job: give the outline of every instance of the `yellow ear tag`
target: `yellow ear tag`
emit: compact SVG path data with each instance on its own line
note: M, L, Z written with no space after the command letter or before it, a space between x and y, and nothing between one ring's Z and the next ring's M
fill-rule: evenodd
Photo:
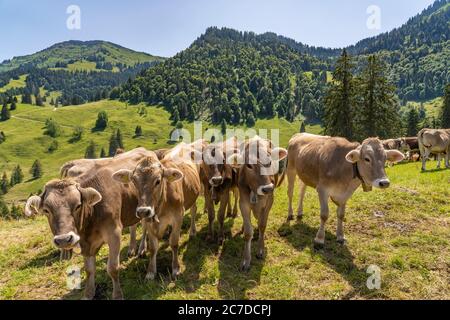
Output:
M175 181L176 177L175 179L175 176L171 175L167 178L170 183L174 181Z

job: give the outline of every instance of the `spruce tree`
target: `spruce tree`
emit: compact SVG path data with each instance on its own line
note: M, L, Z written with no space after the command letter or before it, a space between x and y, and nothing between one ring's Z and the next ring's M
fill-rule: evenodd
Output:
M247 117L246 122L247 127L252 127L254 126L256 122L255 123L255 118L253 114L254 113L249 113Z
M91 140L89 144L86 149L85 154L85 158L88 159L95 159L96 157L96 146L94 142L94 141Z
M12 101L11 105L10 106L10 111L13 111L17 109L17 106L15 101Z
M305 133L306 131L305 123L303 121L300 128L300 133Z
M221 132L223 136L225 136L227 129L227 123L225 119L222 119L221 126Z
M3 131L0 131L0 144L6 141L6 136Z
M30 170L30 174L32 175L33 179L37 179L41 177L42 177L42 166L39 160L35 160L35 161L32 166Z
M355 83L353 75L354 64L351 57L345 49L344 49L339 59L337 60L333 76L334 81L330 85L330 87L325 97L324 123L324 134L332 136L339 136L344 137L350 140L354 139L353 123L355 103L354 99L355 89Z
M4 172L0 181L0 195L3 195L7 193L9 188L9 185L7 176L6 172Z
M95 129L98 130L103 130L107 127L108 123L108 116L106 112L104 111L100 111L98 114L97 121L96 119Z
M4 103L4 104L1 111L0 117L0 121L6 121L10 119L11 115L6 103Z
M99 157L100 158L106 158L107 157L105 149L102 147L101 150Z
M143 133L142 131L142 127L138 125L137 127L136 125L135 133L135 137L141 137Z
M13 186L22 182L24 177L22 170L19 164L13 170L10 180L10 186L13 187Z
M444 101L442 109L441 122L442 122L441 127L445 129L450 129L450 84L447 84L445 91Z
M415 107L411 107L409 113L408 111L407 124L407 136L411 137L416 136L419 130L418 128L419 126L419 114Z
M120 128L118 128L116 132L116 138L117 144L119 148L124 149L123 139Z
M370 55L367 64L357 81L357 95L358 107L354 118L356 134L355 135L359 140L363 140L368 137L379 137L383 139L396 136L400 134L401 123L398 111L398 105L395 98L395 87L390 84L385 74L386 68L378 55Z
M110 138L109 143L109 149L108 153L109 157L113 157L116 153L116 152L119 147L118 143L117 142L117 135L114 133L113 133Z

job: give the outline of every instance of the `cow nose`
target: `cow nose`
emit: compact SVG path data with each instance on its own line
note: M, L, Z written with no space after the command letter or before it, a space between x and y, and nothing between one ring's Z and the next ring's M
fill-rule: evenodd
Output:
M153 211L151 207L138 207L136 211L136 216L141 219L148 218L152 216L152 213Z
M55 236L54 239L54 244L58 247L64 247L68 245L72 244L73 239L73 235L69 234L70 235L65 235Z
M261 189L264 194L268 194L273 192L274 190L274 185L273 184L265 186Z
M215 177L211 178L212 183L213 185L217 185L221 183L222 183L223 178L220 175L219 177Z
M390 185L390 181L387 179L383 179L385 180L380 180L379 183L379 187L382 188L388 188Z

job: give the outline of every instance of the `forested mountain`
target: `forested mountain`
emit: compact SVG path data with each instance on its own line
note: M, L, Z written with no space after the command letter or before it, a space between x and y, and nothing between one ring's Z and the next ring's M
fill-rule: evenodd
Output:
M321 99L327 80L327 72L330 68L330 63L308 54L303 54L290 46L283 40L271 34L256 35L250 32L240 32L230 29L209 28L206 33L197 39L189 48L163 63L141 73L136 79L111 92L112 97L133 102L145 101L154 104L164 104L175 118L192 120L201 118L210 120L214 123L220 123L223 119L232 124L246 123L251 124L255 118L279 116L292 120L301 113L313 121L318 121L321 116Z
M207 118L216 124L224 119L229 123L252 122L254 117L272 117L275 113L290 120L302 113L311 122L319 121L323 113L323 93L329 80L329 74L342 50L311 47L272 33L257 35L251 32L241 32L225 28L210 28L187 49L163 63L140 74L136 79L113 91L113 97L134 102L145 101L149 103L165 105L175 119L186 119ZM391 81L397 88L397 94L402 101L431 99L442 95L446 83L450 82L450 70L447 63L450 59L449 24L450 5L448 0L439 0L398 29L364 40L347 50L356 57L356 72L360 72L364 67L369 54L378 53L386 65L386 71Z
M52 92L57 93L59 105L79 104L108 97L110 90L114 87L122 84L142 70L148 68L164 59L128 49L108 42L100 41L69 41L56 44L49 48L28 56L16 57L0 64L0 89L6 85L7 89L0 90L0 100L7 96L20 95L29 96L33 95L37 97L43 95L42 90L48 95ZM24 83L17 87L7 85L12 81L18 80L21 76L25 78Z

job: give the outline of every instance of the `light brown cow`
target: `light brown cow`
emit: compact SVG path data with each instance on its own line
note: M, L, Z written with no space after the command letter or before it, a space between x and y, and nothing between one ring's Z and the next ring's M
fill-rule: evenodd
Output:
M431 153L437 154L437 161L438 159L437 168L439 169L441 165L442 154L446 155L445 156L445 164L446 168L450 168L450 129L423 129L419 132L418 137L419 147L422 159L422 171L426 171L426 162Z
M235 195L235 204L234 211L231 215L237 216L237 205L238 197L235 192L237 188L238 173L238 169L234 168L226 161L228 157L235 153L239 152L239 143L236 136L222 143L209 144L203 151L203 160L200 173L200 178L203 185L205 200L205 207L208 213L208 228L207 241L213 241L214 237L215 204L220 203L218 214L219 229L217 241L221 244L224 238L224 221L226 208L231 206L230 194L232 191Z
M115 156L111 158L91 159L80 159L67 162L60 169L61 178L74 178L82 175L89 171L94 174L102 168L107 167L115 171L124 167L125 166L133 166L142 158L156 154L158 157L164 155L165 149L158 150L154 153L141 147L125 152L122 149L118 149ZM137 247L136 235L137 229L137 225L129 227L130 235L130 242L128 252L128 256L131 257L137 254L141 256L145 255L146 249L146 244L145 237L146 239L145 227L143 230L143 234L139 249ZM72 251L61 250L61 259L69 259L72 255Z
M95 294L95 256L105 242L109 248L109 254L107 266L107 271L113 281L113 299L123 299L119 278L119 258L122 229L137 224L140 220L136 214L138 199L138 192L133 185L125 185L114 181L112 177L113 171L106 167L98 170L94 168L84 174L72 179L54 180L46 184L44 191L40 196L33 196L28 200L25 211L27 215L36 214L42 211L47 217L54 237L53 242L59 249L71 249L79 243L85 264L85 268L87 275L86 286L84 294L84 299L92 299ZM122 165L131 169L137 165L127 162ZM157 157L153 153L153 157L157 162Z
M194 206L201 191L201 187L197 167L193 162L185 161L176 162L166 158L160 161L158 159L149 157L142 160L133 170L125 169L117 171L113 176L116 180L126 184L134 185L139 192L139 202L137 210L137 214L140 218L145 220L149 243L150 259L146 279L152 281L155 277L157 272L156 259L160 241L165 233L169 225L172 226L169 242L172 250L172 277L175 278L179 275L180 269L178 259L178 246L184 211Z
M281 184L284 174L280 174L279 163L287 157L287 150L282 148L274 148L271 141L256 136L246 142L242 148L242 152L238 154L232 154L227 161L239 170L238 186L240 195L239 204L244 223L244 239L245 243L244 252L244 257L240 269L244 271L249 270L251 261L251 243L253 236L253 229L251 221L251 215L252 211L258 222L259 237L258 240L257 258L262 259L265 253L265 232L269 213L272 207L274 199L274 190Z
M363 185L364 191L370 191L372 187L383 188L388 188L390 184L385 171L385 160L396 162L403 160L403 154L396 150L384 150L381 141L376 138L366 139L362 144L352 143L345 139L307 134L297 134L289 141L288 154L288 166L287 170L289 206L288 213L288 220L293 220L292 200L296 175L300 178L300 198L297 213L298 219L303 217L303 201L307 186L315 188L319 194L321 224L314 241L317 246L322 246L325 241L325 224L329 215L328 199L331 199L338 206L337 213L337 241L343 244L345 240L343 228L343 222L346 204L348 200L359 186Z

